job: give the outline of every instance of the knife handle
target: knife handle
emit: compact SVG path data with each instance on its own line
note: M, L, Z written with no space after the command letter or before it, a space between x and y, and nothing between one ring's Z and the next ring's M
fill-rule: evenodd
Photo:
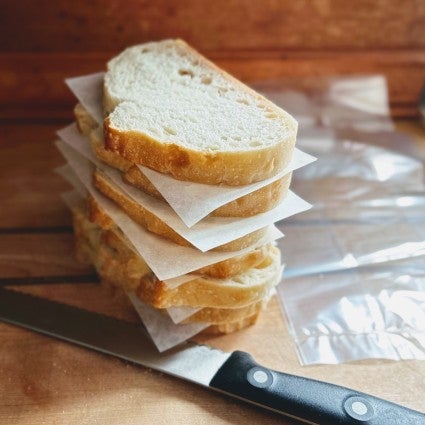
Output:
M425 425L425 415L421 413L373 396L328 383L278 372L264 367L256 363L249 354L239 351L235 351L216 373L209 385L210 387L233 396L307 423L332 425L337 424L398 425L412 424Z

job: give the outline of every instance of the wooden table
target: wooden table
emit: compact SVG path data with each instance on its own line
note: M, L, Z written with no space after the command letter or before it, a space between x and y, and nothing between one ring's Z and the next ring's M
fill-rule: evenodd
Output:
M45 424L167 424L281 424L290 422L279 416L168 376L13 326L0 323L0 424L36 425ZM2 153L0 160L0 284L19 285L18 289L130 320L138 319L127 306L116 300L98 286L92 270L75 263L72 252L72 232L69 213L59 198L59 193L70 187L51 171L63 162L51 142L54 132L61 124L34 124L10 123L0 125ZM260 362L272 368L351 387L425 412L425 361L365 361L348 364L301 367L297 359L295 349L276 299L268 312L263 315L256 326L228 336L198 339L228 351L238 349L249 351ZM416 133L418 144L425 150L425 136L416 123L400 123L400 128Z

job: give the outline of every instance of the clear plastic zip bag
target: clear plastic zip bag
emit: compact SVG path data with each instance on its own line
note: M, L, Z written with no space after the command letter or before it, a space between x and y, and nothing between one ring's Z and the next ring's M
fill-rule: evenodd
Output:
M412 359L425 359L425 255L397 261L391 264L386 263L377 265L360 267L324 273L316 273L286 279L279 287L279 295L289 319L290 329L295 341L301 364L330 363L338 363L369 358L383 358L395 360Z
M413 144L408 136L394 131L388 112L388 95L382 77L366 77L354 79L324 79L322 90L291 90L287 96L283 87L275 96L283 107L291 112L291 105L284 101L298 99L293 112L296 117L301 116L298 147L319 158L316 162L294 173L293 189L314 205L313 209L277 224L286 236L279 243L286 266L284 278L279 287L279 296L287 317L291 333L295 341L302 364L337 363L369 358L404 359L425 359L425 191L423 162L411 156L415 151Z

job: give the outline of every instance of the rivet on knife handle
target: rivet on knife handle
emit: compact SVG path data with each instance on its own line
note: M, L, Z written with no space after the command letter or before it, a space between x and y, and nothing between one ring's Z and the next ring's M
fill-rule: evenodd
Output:
M399 425L425 425L425 415L421 413L381 399L343 387L319 381L287 374L268 369L257 364L249 354L236 350L222 366L210 382L210 386L225 393L307 423L332 425L337 424Z

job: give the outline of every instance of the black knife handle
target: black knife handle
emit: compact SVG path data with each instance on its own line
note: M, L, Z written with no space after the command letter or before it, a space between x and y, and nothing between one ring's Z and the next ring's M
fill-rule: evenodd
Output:
M343 387L323 382L274 371L257 364L249 354L239 351L235 351L216 373L210 383L210 387L293 418L309 423L330 425L337 424L396 425L425 425L425 415L421 413L381 399Z

